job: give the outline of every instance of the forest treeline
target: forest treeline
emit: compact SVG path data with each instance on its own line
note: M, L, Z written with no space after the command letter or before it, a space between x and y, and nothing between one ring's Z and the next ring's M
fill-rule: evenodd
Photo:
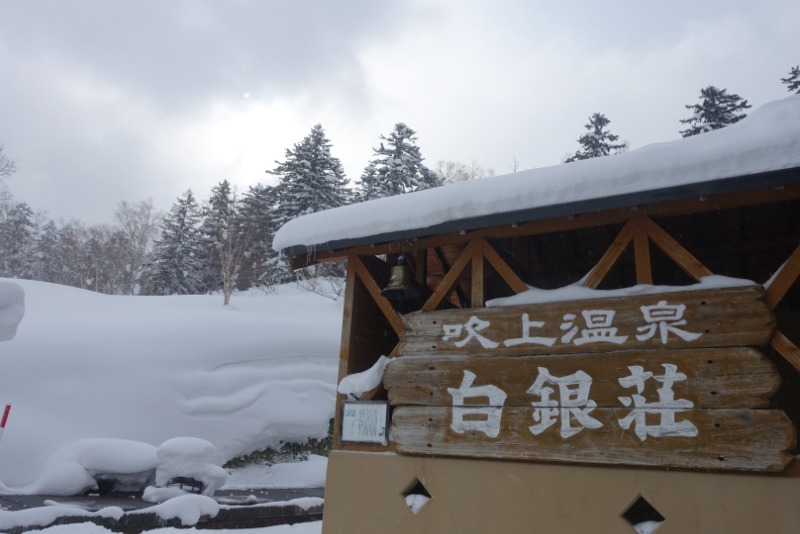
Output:
M286 151L284 159L265 172L276 177L276 185L257 185L239 192L223 179L200 200L192 190L185 191L166 214L158 213L151 200L118 203L112 224L89 225L77 220L57 222L23 202L16 202L6 182L17 170L17 163L0 147L0 277L40 280L115 295L186 295L222 292L226 305L233 291L268 287L302 278L317 288L318 279L332 279L342 274L341 265L323 265L293 273L271 246L274 233L286 222L298 216L353 203L437 187L445 183L494 176L494 172L474 162L439 161L434 170L427 167L417 144L416 131L399 122L387 136L382 135L356 185L352 187L338 158L331 155L332 144L321 125L315 125L307 136ZM692 114L679 122L687 127L679 132L684 138L724 127L743 119L750 105L744 98L710 85L700 90L699 103L684 106ZM578 138L579 150L563 159L565 163L624 152L628 145L608 128L610 121L603 113L593 113L585 126L586 132ZM782 81L790 92L800 93L800 66L795 66Z

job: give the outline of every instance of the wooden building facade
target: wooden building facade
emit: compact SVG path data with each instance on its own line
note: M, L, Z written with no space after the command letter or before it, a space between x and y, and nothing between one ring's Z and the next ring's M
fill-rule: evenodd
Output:
M767 111L707 140L680 140L641 156L633 153L562 166L569 177L641 175L642 183L626 192L587 198L562 196L527 209L496 209L488 214L455 216L441 223L379 228L373 235L347 235L320 243L298 232L277 240L295 268L328 261L347 261L347 274L339 379L370 370L384 354L390 358L380 386L359 395L358 401L381 401L389 410L387 443L351 443L342 434L344 394L337 401L334 448L329 461L323 532L635 532L796 532L800 527L800 467L796 459L800 405L800 125L777 129L787 139L776 157L751 161L777 142L755 136L751 130L785 115L800 117L800 97L776 103ZM719 152L703 157L731 163L708 166L678 186L649 181L646 161L676 159L702 149ZM437 202L448 188L387 200L381 211ZM387 298L385 290L398 263L410 274L397 298ZM363 205L342 208L331 217L356 217L373 212ZM465 183L452 191L455 198L470 198L476 187ZM484 180L518 181L524 178L513 175ZM527 186L536 195L536 169Z

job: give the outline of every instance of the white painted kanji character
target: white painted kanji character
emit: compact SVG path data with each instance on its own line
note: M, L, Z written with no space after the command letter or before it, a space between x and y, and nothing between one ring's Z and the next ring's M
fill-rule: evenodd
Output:
M626 407L634 406L632 410L626 417L619 419L619 423L622 428L628 430L633 422L636 435L643 442L648 435L657 438L673 436L693 437L698 435L698 430L694 424L687 420L675 421L676 414L690 409L695 405L687 399L675 399L673 388L675 382L687 380L687 376L683 373L677 371L677 366L673 364L661 364L665 371L663 375L655 375L649 371L644 371L643 366L629 366L630 375L617 380L625 388L635 387L637 392L629 397L618 397L619 401ZM662 384L657 390L658 401L648 403L642 393L645 387L645 382L651 378ZM658 416L658 424L647 424L647 414Z
M499 346L499 343L491 340L479 334L479 332L490 326L490 322L480 319L473 315L464 325L455 324L447 325L443 325L444 334L442 338L443 341L448 341L456 337L461 337L462 331L466 330L466 335L464 338L454 342L454 345L459 348L463 347L473 339L477 340L483 348L495 348Z
M507 396L505 392L493 385L471 387L477 375L464 369L462 382L458 388L448 388L448 392L452 397L453 404L451 429L459 434L472 430L479 431L494 439L499 433L503 405ZM465 405L464 400L468 398L479 398L484 396L488 401L488 405Z
M579 346L587 343L600 342L606 342L616 344L623 344L629 337L617 335L618 329L612 326L613 320L616 313L614 310L583 310L581 314L587 327L582 329L575 324L576 314L565 314L563 318L564 321L561 326L561 330L569 330L562 336L561 341L565 343L572 343ZM580 331L580 336L576 336Z
M684 304L670 305L664 299L655 305L647 306L641 306L640 308L647 324L636 329L643 333L636 336L639 341L644 341L650 339L655 335L656 331L660 331L660 337L663 344L667 344L670 332L676 335L685 341L693 341L704 335L701 333L695 333L686 331L676 327L687 325L687 321L683 317L686 307Z
M540 401L531 403L534 408L533 419L536 424L530 426L529 430L535 435L539 435L554 424L560 419L560 433L563 438L568 438L578 433L585 428L596 429L604 425L589 415L597 406L595 401L589 399L589 392L592 382L591 376L580 370L570 375L562 377L556 377L550 374L548 368L538 367L539 374L527 393L540 396ZM546 387L547 383L558 387L558 400L551 398L555 390L551 387ZM571 425L574 418L577 426Z
M531 336L530 333L531 328L540 328L546 324L542 321L531 321L528 313L523 313L522 318L522 337L504 340L503 344L508 347L523 344L535 344L544 345L550 347L556 342L557 338Z
M581 312L587 327L581 331L581 336L575 339L573 343L577 345L594 342L606 342L616 344L623 344L629 337L617 335L618 329L612 326L613 320L616 312L613 310L585 310Z
M577 316L574 314L568 313L563 316L563 321L560 327L561 330L567 332L562 336L561 341L564 343L570 343L575 336L579 332L579 327L573 323Z

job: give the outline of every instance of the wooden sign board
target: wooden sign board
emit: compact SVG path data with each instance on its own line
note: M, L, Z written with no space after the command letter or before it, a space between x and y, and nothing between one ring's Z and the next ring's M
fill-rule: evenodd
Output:
M489 357L476 358L441 356L398 358L388 365L384 379L393 406L392 433L398 452L418 454L688 468L780 471L791 461L795 438L794 426L782 411L762 409L781 381L773 365L755 349L727 348L668 351L639 351L567 356Z
M404 355L440 353L513 355L578 353L630 349L666 349L719 346L765 346L774 328L774 316L766 304L763 287L754 285L711 290L672 292L637 296L489 308L446 310L424 313L414 313L404 316L406 329L401 338L400 353Z

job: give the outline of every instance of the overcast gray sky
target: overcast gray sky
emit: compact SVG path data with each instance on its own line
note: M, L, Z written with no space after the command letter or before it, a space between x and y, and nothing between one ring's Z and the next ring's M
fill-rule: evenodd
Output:
M610 129L633 147L679 138L679 120L689 115L683 105L697 102L700 88L713 84L746 98L754 107L790 95L780 81L800 59L798 0L650 1L426 0L0 0L0 142L19 169L6 183L14 198L56 219L78 218L89 223L110 222L118 202L150 199L164 211L189 187L204 200L213 185L226 178L242 192L255 183L275 183L264 171L321 122L351 180L358 179L380 137L401 120L417 131L419 146L430 168L440 160L476 161L500 174L511 172L515 159L521 169L558 164L565 154L574 152L589 114L601 111L611 120Z

